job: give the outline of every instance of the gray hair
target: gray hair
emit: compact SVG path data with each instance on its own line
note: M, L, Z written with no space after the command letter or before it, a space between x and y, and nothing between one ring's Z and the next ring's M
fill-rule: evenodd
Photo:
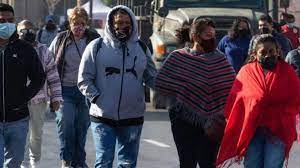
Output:
M34 30L36 28L34 24L29 20L23 20L19 22L17 26L18 26L18 27L22 25L26 25L32 27Z

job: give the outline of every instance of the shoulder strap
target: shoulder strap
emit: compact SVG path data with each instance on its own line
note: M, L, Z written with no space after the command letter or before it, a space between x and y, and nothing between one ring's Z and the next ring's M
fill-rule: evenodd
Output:
M94 55L98 54L98 53L102 46L103 38L101 37L99 37L97 41L96 48L96 54Z
M63 33L60 33L56 36L59 36L57 38L56 45L55 43L56 49L55 54L57 54L59 47L64 47L66 46L61 46L62 44L64 45L66 44L63 44L66 40L67 34L69 33L65 32L61 32Z
M139 38L138 42L145 54L146 56L147 54L147 48L148 48L146 44L141 40Z
M82 57L79 49L77 44L75 40L73 38L75 46L78 54L80 58Z
M38 33L38 38L37 38L39 42L41 42L41 38L43 30L44 29L40 29L40 31Z
M95 60L96 63L97 61L97 55L102 46L103 38L102 37L98 37L96 44L96 52L94 56Z

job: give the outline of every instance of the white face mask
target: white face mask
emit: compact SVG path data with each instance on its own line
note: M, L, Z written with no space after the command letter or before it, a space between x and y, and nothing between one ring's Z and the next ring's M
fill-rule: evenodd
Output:
M16 24L14 23L0 23L0 38L5 40L9 39L16 30Z

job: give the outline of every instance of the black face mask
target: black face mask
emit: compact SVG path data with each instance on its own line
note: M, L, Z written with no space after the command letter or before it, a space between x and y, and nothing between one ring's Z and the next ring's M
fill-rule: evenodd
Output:
M277 63L276 57L274 56L270 56L272 57L261 57L259 58L259 62L263 69L270 70L274 69Z
M49 31L54 30L56 29L56 25L54 24L47 24L46 26L46 30L51 30Z
M128 40L130 36L130 28L128 27L126 27L122 29L116 29L115 31L115 35L117 39L121 42L124 42Z
M286 24L287 22L283 19L281 19L280 22L280 26L282 26Z
M203 40L202 38L200 45L201 43L201 45L203 49L205 53L206 51L206 53L214 51L216 48L216 39L214 38L212 38L208 40Z
M249 30L247 29L239 29L238 32L239 36L245 37L249 35Z
M270 30L266 27L262 27L264 28L259 29L260 34L267 34L271 33Z
M20 33L23 33L20 35L20 39L24 40L30 43L34 43L36 38L36 34L35 34L34 30L30 29L22 29L21 28Z

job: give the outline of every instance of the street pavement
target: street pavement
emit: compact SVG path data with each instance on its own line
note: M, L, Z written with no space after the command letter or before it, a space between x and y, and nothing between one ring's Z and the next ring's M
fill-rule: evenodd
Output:
M176 149L173 140L172 134L170 128L170 124L168 114L165 110L153 110L148 104L147 111L145 115L145 121L142 133L138 162L137 168L179 168L178 158ZM43 144L42 153L41 168L59 168L61 164L59 157L59 144L56 127L56 124L53 117L48 117L44 127ZM295 143L292 149L288 166L290 168L300 168L300 144ZM95 152L94 148L93 141L90 130L89 129L86 147L87 159L87 164L92 168L95 157ZM243 166L234 165L230 168L242 168Z

